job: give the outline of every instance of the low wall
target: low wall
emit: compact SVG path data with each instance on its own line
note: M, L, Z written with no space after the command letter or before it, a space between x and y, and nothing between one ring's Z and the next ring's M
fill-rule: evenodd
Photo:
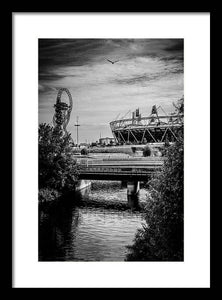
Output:
M83 180L78 180L78 182L75 186L75 191L79 191L90 186L91 186L91 181L89 180L81 179Z

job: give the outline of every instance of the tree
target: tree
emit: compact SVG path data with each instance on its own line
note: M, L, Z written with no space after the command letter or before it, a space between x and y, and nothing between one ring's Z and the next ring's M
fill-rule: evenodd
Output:
M176 104L174 102L173 105L178 113L179 113L183 114L184 112L184 96L182 96L182 98L178 100Z
M43 123L39 125L39 134L38 138L39 148L39 188L50 188L54 189L58 191L64 192L73 190L77 179L78 179L78 171L77 167L76 162L72 157L71 138L70 134L64 136L58 131L54 128L47 124Z
M87 148L82 148L81 151L81 155L88 155L88 151Z
M128 247L128 251L127 260L132 261L179 261L183 260L183 232L184 228L183 201L183 155L184 151L183 144L183 137L181 136L178 141L167 149L167 158L162 172L155 174L149 184L149 191L145 211L145 224L143 228L137 232L133 245Z
M131 147L133 153L137 152L136 151L136 147Z

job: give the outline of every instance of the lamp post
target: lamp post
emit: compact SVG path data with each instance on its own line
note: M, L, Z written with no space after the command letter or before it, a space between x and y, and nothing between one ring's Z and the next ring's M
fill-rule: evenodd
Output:
M77 115L77 121L75 125L74 125L77 129L77 148L78 146L78 128L80 125L78 123L78 119L79 117Z

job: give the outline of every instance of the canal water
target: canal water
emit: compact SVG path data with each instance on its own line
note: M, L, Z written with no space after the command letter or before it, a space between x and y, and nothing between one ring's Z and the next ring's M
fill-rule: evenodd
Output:
M139 193L137 201L127 198L127 192L126 188L121 182L107 181L92 181L91 187L83 190L65 200L59 201L55 204L39 207L39 261L122 261L126 258L127 250L126 246L131 245L135 236L137 229L141 228L144 222L143 217L143 208L145 204L147 191L142 188Z

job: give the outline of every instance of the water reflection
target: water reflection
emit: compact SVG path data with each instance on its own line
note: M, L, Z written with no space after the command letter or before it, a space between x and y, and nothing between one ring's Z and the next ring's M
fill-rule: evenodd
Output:
M75 209L73 201L61 201L52 206L41 208L39 210L39 260L49 261L60 260L66 260L69 255L70 254L66 252L73 246L69 243L73 240L72 231L72 227L77 229L80 215L77 209Z
M124 261L126 253L126 246L132 243L133 239L138 228L142 228L142 206L145 200L145 191L141 191L137 197L127 197L126 188L122 186L120 182L93 182L91 189L86 189L64 201L59 201L51 206L39 209L39 261Z
M140 209L139 200L139 195L137 194L135 195L127 195L127 203L130 208L133 209L139 210Z

